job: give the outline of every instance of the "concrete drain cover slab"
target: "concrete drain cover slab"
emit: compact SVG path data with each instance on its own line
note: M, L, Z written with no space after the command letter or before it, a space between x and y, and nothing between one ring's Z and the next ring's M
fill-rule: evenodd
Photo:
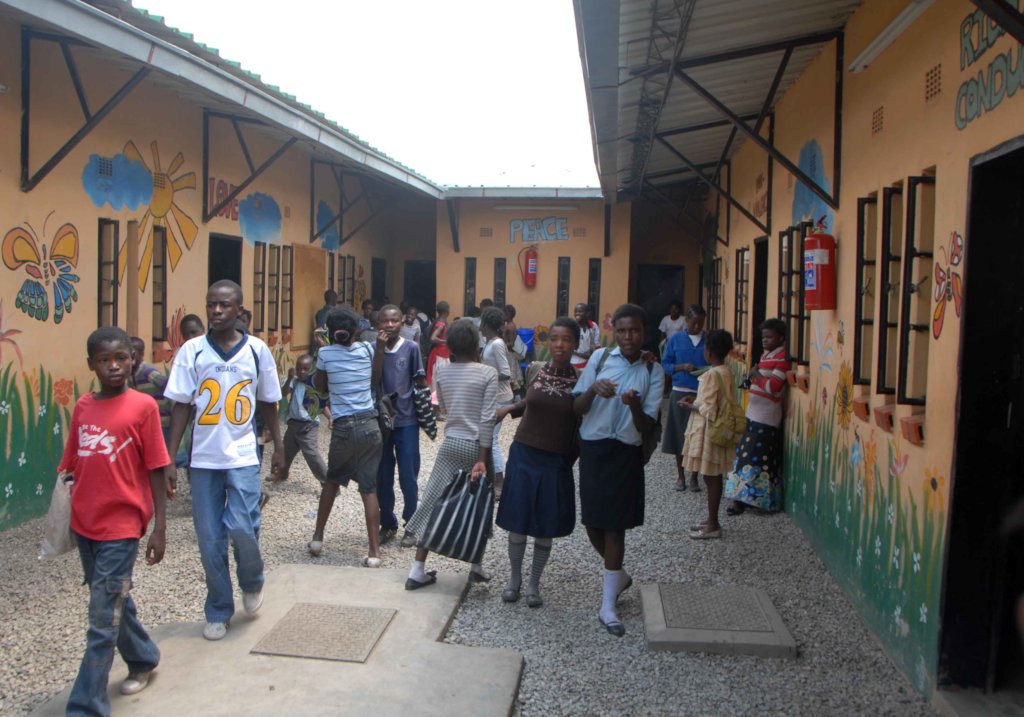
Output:
M395 609L385 608L354 607L331 604L309 603L298 603L251 649L252 653L365 663L374 647L396 613Z
M703 652L793 658L797 655L795 642L767 595L761 590L739 586L706 586L686 584L647 584L642 586L641 593L647 644L650 650Z

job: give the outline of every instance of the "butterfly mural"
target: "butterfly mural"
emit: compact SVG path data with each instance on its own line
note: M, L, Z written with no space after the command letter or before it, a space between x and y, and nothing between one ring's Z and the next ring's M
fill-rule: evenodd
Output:
M961 314L962 294L962 280L958 270L963 258L964 241L962 235L954 230L951 235L948 253L944 247L940 247L946 257L946 269L937 260L934 267L935 277L934 297L936 304L933 316L932 328L934 338L939 339L943 329L947 304L951 302L958 318Z
M79 299L75 285L80 277L74 273L78 263L79 239L77 229L69 223L63 224L55 233L49 245L39 239L34 229L26 222L25 226L16 227L7 232L3 239L0 251L4 265L13 272L23 268L28 277L24 281L16 297L15 306L30 317L40 321L47 321L50 313L48 290L52 286L54 323L60 324L66 313L70 313L74 302Z

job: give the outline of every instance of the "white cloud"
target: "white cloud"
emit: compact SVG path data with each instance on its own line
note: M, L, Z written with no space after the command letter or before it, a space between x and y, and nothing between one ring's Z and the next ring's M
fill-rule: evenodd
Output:
M571 0L442 0L435 2L392 0L387 2L300 0L284 3L277 0L135 0L136 4L206 44L319 111L379 149L435 181L448 185L597 186L581 69Z

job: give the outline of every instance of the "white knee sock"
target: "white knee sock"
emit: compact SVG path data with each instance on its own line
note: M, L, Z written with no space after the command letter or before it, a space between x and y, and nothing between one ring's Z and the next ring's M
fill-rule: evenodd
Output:
M603 577L603 595L600 616L605 623L616 622L620 622L615 608L615 600L623 580L624 572L621 570L609 570L605 569Z
M425 561L414 560L408 577L418 582L422 582L426 579L425 566Z

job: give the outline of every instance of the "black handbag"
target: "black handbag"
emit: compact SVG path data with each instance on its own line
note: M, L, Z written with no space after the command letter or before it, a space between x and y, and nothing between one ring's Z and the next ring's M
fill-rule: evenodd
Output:
M414 390L413 400L419 426L428 436L432 440L436 440L438 432L436 420L431 403L431 392L429 387L425 386L419 387L418 385Z
M488 540L492 533L494 499L492 478L484 475L475 483L471 481L469 471L461 470L456 472L435 503L426 527L417 546L445 556L471 563L478 563L482 560Z

